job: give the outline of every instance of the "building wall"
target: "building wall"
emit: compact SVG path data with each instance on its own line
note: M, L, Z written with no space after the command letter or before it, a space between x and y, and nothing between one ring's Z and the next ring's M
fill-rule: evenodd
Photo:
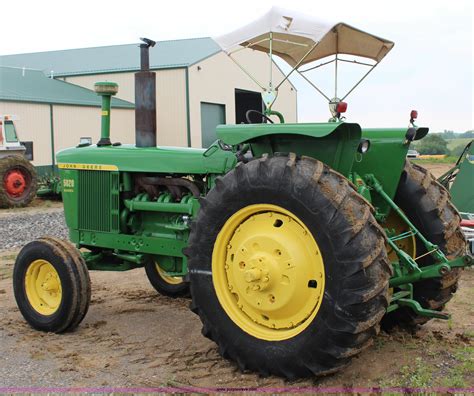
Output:
M254 82L225 54L221 52L190 67L189 71L191 142L193 147L201 147L201 102L224 104L226 108L226 123L231 124L235 123L235 89L240 89L261 92L261 88ZM259 83L265 86L268 84L268 65L269 59L267 54L251 50L242 50L234 56L247 70L251 71ZM296 100L297 92L287 80L279 89L279 94L273 109L283 113L286 122L297 122L297 105ZM283 77L282 73L274 63L272 71L274 83L279 83Z
M20 141L33 141L33 164L36 166L50 165L52 162L51 139L50 106L47 104L27 103L0 101L0 114L5 115L14 115L19 118L14 121L16 126L18 137Z
M16 115L18 119L15 123L20 141L33 141L33 165L38 166L52 165L51 125L50 108L49 104L6 102L1 101L0 106L0 114ZM96 107L57 105L53 105L54 149L56 153L60 150L78 145L80 137L91 137L94 144L98 141L100 136L100 108ZM134 109L124 109L112 108L111 115L111 137L113 142L134 143L135 138Z
M187 146L187 115L186 90L185 69L171 69L169 70L161 70L156 73L157 116L157 141L158 145L183 147Z
M200 103L205 102L222 104L226 105L226 122L230 124L235 123L235 89L240 89L261 92L260 87L255 83L225 54L221 52L194 65L189 68L190 123L191 147L201 147L201 118ZM186 74L185 69L156 70L157 118L157 144L167 146L187 146ZM76 76L66 77L66 81L91 89L96 81L111 81L119 83L119 92L117 97L134 102L134 73L127 72L82 76ZM250 50L244 50L235 55L236 59L256 76L257 80L264 85L268 85L268 54ZM283 113L287 122L297 122L297 92L288 80L279 89L278 98L273 108ZM283 75L279 68L274 64L272 70L275 83L281 81Z
M84 87L89 89L94 90L94 83L102 81L114 82L119 85L119 89L117 97L134 103L135 102L134 83L134 73L128 72L122 73L115 73L101 74L78 76L73 76L62 78L64 81Z
M186 94L185 69L156 70L157 121L157 144L165 146L187 146L187 127ZM112 81L119 84L119 90L117 97L131 102L135 102L134 85L134 73L126 72L128 73L117 73L83 76L78 76L66 77L66 81L89 89L93 89L94 83L98 81Z
M77 145L79 142L80 137L91 137L94 144L100 139L101 121L100 108L93 107L79 106L53 105L53 110L55 150L57 152L63 149ZM120 142L124 144L133 144L135 140L134 109L124 109L112 108L111 113L111 138L112 142Z

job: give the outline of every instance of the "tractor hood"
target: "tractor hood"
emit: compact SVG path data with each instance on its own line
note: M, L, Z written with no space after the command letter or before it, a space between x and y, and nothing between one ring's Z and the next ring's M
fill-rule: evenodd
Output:
M136 172L145 172L193 174L223 173L231 170L237 160L232 152L218 150L206 156L204 154L206 150L200 149L173 147L144 147L138 148L133 145L109 146L98 147L94 145L89 146L65 149L57 153L58 168L62 169L123 171Z

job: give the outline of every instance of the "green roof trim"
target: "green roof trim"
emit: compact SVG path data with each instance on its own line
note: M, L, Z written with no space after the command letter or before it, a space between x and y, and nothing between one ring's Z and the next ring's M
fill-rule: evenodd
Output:
M0 100L6 101L27 102L88 106L92 106L97 107L101 106L101 97L97 95L94 91L69 83L60 80L48 78L42 71L29 69L17 68L0 66ZM119 108L134 108L134 104L124 100L116 98L112 98L112 107Z
M138 44L120 45L74 49L42 52L0 56L0 66L25 67L43 71L48 77L52 73L54 77L133 71L140 70L140 50ZM221 51L216 42L209 37L201 38L160 41L154 47L150 48L150 68L154 70L176 68L182 68L190 66Z

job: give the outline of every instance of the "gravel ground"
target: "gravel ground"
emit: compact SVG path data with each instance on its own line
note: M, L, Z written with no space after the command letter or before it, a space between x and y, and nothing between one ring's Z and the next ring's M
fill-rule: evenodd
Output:
M68 231L66 226L62 209L56 208L32 214L27 212L23 213L9 214L2 215L0 218L0 251L24 246L27 243L39 237L47 235L53 236L64 239L68 238Z

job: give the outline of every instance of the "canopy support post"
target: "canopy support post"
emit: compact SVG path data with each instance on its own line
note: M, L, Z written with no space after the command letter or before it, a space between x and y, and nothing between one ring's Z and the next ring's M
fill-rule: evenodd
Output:
M273 59L272 57L273 53L272 49L273 39L273 35L271 31L269 34L270 39L269 42L269 56L270 60L269 65L269 91L273 90L272 89L273 84L272 81L272 69Z
M228 54L229 57L242 71L256 84L264 91L266 91L266 89L259 81L254 78L252 74L245 69L237 60L233 58L231 54Z
M296 70L298 74L306 80L312 87L326 99L327 99L329 103L332 100L322 92L316 85L303 74L298 70Z
M320 42L316 42L309 50L300 60L293 68L285 77L276 87L275 90L279 90L278 89L289 77L294 71L298 69L298 68L307 57L319 43Z

